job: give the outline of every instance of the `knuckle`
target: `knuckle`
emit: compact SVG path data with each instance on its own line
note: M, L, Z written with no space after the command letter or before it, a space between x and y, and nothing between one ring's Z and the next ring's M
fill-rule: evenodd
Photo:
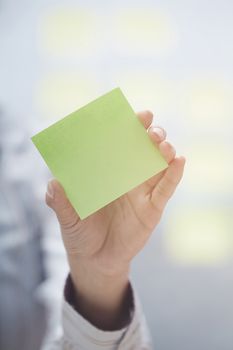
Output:
M63 229L70 232L71 233L75 231L76 231L78 224L79 220L78 216L74 215L65 215L65 213L63 213L62 217L61 215L59 221L62 228Z

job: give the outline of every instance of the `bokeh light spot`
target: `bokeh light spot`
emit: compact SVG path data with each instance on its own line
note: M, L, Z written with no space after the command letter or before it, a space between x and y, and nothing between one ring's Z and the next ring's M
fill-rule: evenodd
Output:
M173 210L167 223L165 238L165 247L171 259L178 263L186 265L201 265L221 263L231 256L233 250L232 219L228 213L221 208L219 209L197 208L193 207L189 208L181 207L179 209Z

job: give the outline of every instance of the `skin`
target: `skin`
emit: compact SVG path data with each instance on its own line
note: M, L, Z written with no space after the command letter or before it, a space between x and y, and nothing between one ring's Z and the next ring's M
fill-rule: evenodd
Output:
M138 113L138 117L146 129L155 146L158 147L168 164L168 168L122 196L83 220L81 220L67 198L61 185L54 179L49 182L46 195L46 202L55 212L59 222L70 268L70 273L74 288L76 300L75 308L88 320L100 329L109 330L119 329L127 323L129 316L126 311L129 294L129 272L132 259L142 249L160 220L166 204L173 194L182 177L185 163L185 157L176 157L175 149L166 139L166 132L160 126L154 129L151 125L153 117L152 112L146 111Z

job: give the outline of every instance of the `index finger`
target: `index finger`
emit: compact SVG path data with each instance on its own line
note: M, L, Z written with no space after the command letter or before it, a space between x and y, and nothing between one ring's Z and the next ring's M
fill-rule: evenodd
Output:
M142 112L138 112L137 115L139 119L145 128L148 129L152 122L153 118L153 113L150 111L140 111Z

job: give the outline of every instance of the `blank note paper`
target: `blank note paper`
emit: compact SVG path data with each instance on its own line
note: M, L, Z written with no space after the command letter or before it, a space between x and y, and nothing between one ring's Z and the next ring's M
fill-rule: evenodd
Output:
M167 167L167 164L156 147L151 141L147 132L139 120L120 89L116 88L69 115L32 137L33 142L41 154L53 174L63 186L68 198L79 215L83 219L106 205L140 184Z

